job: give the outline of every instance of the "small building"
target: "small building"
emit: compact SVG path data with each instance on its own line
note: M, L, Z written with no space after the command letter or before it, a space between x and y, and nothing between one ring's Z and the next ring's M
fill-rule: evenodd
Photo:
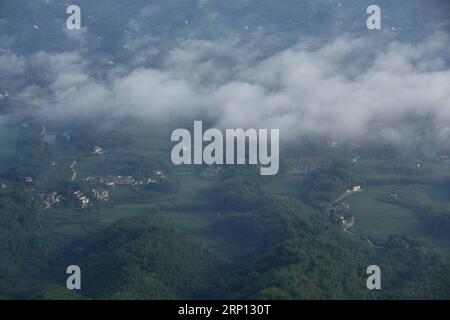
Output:
M346 190L346 193L361 192L362 190L361 186L357 185L359 186L354 186L350 189Z
M93 153L97 155L101 155L105 153L105 151L102 147L98 146L95 146L94 151Z
M89 205L90 199L88 197L84 196L80 198L79 198L81 205L82 208L84 209L89 207Z
M115 187L115 183L112 181L106 181L105 184L106 186L111 187Z
M43 203L42 203L45 209L51 208L52 204L56 204L62 201L62 195L61 195L56 192L51 192L53 193L47 194L44 198Z
M94 195L94 199L101 201L105 201L105 202L109 200L109 191L108 191L104 189L92 189L93 195Z
M82 192L78 190L73 193L75 197L78 201L82 209L85 209L89 207L90 205L90 201L89 197L88 197Z
M389 200L393 200L394 201L398 200L398 194L396 193L393 193L389 194Z
M25 177L25 182L28 183L32 183L33 182L33 178L29 176Z
M157 177L161 178L165 178L165 176L162 170L155 170L154 173Z
M93 184L99 183L100 181L100 177L96 176L90 176L86 177L86 182Z

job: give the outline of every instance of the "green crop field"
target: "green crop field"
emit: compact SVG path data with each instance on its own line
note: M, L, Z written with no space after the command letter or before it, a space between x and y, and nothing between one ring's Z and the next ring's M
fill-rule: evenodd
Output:
M49 228L55 240L60 241L68 241L85 237L97 231L102 229L120 219L146 213L158 213L160 205L170 209L164 210L164 215L171 224L181 231L189 233L207 245L226 254L235 254L230 250L231 246L221 238L215 235L210 227L217 218L218 213L206 210L181 210L180 207L188 205L201 204L201 201L196 199L197 192L214 184L215 182L200 179L192 175L179 175L175 177L179 184L179 192L174 194L168 194L146 189L132 190L127 187L121 187L109 190L113 200L110 205L93 206L88 212L73 208L57 208L46 210L44 214L45 226ZM177 210L170 210L173 206L177 206Z
M413 211L394 204L386 203L376 200L385 194L396 190L396 187L388 187L372 187L366 188L363 192L350 196L344 200L350 205L350 212L356 219L355 224L351 231L357 234L366 235L378 239L386 239L391 235L397 234L406 235L413 237L418 237L423 235L423 229L420 222Z

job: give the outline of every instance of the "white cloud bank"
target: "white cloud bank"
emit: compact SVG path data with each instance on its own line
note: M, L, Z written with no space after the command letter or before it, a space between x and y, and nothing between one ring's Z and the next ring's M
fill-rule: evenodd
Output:
M85 115L107 114L116 117L131 115L157 122L169 119L184 118L215 121L217 126L232 128L241 127L281 128L281 136L296 137L303 134L328 136L340 139L354 139L359 136L375 135L395 142L418 132L414 119L427 119L431 124L429 128L438 139L447 142L450 134L450 41L447 33L437 32L424 41L414 45L394 42L377 48L367 39L338 38L324 46L312 50L299 45L259 62L251 58L255 53L238 46L235 42L190 40L181 45L168 56L162 69L155 69L116 65L98 77L87 60L75 53L56 54L39 53L33 57L33 64L43 66L50 70L51 82L47 89L49 96L44 111L67 120ZM10 63L20 64L19 60Z

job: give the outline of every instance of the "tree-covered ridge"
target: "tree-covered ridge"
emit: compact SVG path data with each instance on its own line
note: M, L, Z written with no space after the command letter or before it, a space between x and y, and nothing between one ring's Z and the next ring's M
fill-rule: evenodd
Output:
M124 219L115 223L99 236L73 248L71 258L78 262L81 268L86 271L84 275L84 284L86 288L86 293L89 297L107 299L163 299L186 298L209 298L215 295L217 280L226 265L226 260L200 244L195 240L185 234L173 231L162 218L148 215Z
M449 266L436 254L422 244L406 237L392 236L387 242L383 250L375 249L344 237L338 228L323 222L320 217L309 214L293 201L264 197L259 207L252 210L227 213L218 223L224 237L231 237L241 244L248 244L257 249L251 253L246 261L247 273L240 273L239 280L231 278L231 282L244 284L237 294L241 298L322 299L409 298L448 298L450 294ZM384 286L381 292L369 292L366 287L366 267L372 264L383 264L383 282ZM231 188L226 187L217 189L217 196L224 201L241 188L239 184Z
M12 298L25 298L45 281L49 268L50 262L50 258L53 248L51 244L45 236L45 231L39 221L39 216L41 212L38 202L27 193L19 188L12 185L9 185L4 188L0 188L0 296Z

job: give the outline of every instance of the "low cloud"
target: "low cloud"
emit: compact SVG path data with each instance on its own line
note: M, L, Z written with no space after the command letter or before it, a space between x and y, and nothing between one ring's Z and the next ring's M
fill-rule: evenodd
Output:
M3 77L11 76L15 76L19 75L23 73L26 67L26 61L24 58L12 53L7 49L0 49L0 76Z
M209 120L221 127L252 127L281 128L281 136L295 138L304 135L324 136L342 140L376 137L393 142L400 142L415 133L421 135L423 120L427 121L429 134L443 142L448 141L450 133L450 75L448 51L450 44L448 33L436 32L420 43L414 44L395 42L376 46L371 40L343 36L317 48L300 44L260 61L257 53L235 41L220 40L214 41L190 40L180 44L168 54L160 68L149 68L144 65L123 66L119 64L101 72L83 55L71 53L56 54L40 53L32 57L32 62L50 70L49 85L43 89L49 95L42 112L46 115L69 120L74 117L90 117L104 114L116 118L129 115L157 122L170 119L196 119ZM20 60L9 57L12 62L21 65Z

